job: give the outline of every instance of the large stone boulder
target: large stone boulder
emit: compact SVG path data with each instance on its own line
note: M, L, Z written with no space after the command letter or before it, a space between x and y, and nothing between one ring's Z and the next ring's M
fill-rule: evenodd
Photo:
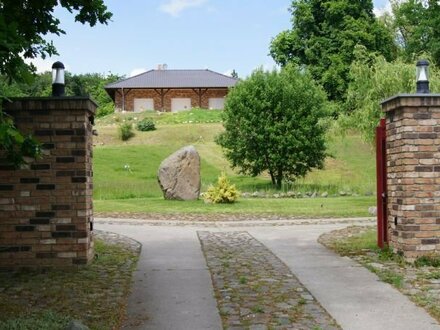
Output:
M200 173L200 157L194 146L186 146L177 151L161 162L158 172L158 180L164 195L164 198L170 200L195 200L199 198L201 184Z

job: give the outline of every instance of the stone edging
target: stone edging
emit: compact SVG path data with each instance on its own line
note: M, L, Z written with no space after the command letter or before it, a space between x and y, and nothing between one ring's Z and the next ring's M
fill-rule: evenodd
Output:
M206 227L241 227L264 226L281 226L304 225L331 224L357 224L370 225L375 224L376 220L375 218L335 218L313 219L296 219L262 220L252 220L224 221L192 221L170 220L140 219L122 218L95 218L95 222L102 224L109 224L113 225L117 224L126 225L136 225L143 226L141 225L158 226L183 226Z

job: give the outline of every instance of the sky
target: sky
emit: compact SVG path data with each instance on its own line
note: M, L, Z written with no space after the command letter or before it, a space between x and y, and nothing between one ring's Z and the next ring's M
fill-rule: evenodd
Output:
M291 28L291 14L287 11L292 0L107 0L103 0L114 16L108 25L97 25L93 28L74 22L74 16L62 8L55 9L55 16L60 19L62 28L67 34L59 36L48 36L47 40L52 40L60 55L45 60L39 59L31 61L36 65L39 72L50 70L52 63L59 60L65 64L67 70L75 74L88 73L110 73L129 76L156 68L160 64L167 64L168 69L208 69L225 74L230 74L234 68L241 78L247 76L256 68L262 66L266 69L271 69L276 65L268 54L271 39L284 30ZM379 13L389 6L388 0L374 0L375 12Z

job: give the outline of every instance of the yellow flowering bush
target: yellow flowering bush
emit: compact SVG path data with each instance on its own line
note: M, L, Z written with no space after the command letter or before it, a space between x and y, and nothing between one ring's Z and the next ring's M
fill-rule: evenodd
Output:
M238 198L240 194L235 185L230 183L225 173L222 173L219 177L216 185L211 185L206 192L201 195L206 203L215 203L213 204L222 203L234 203Z

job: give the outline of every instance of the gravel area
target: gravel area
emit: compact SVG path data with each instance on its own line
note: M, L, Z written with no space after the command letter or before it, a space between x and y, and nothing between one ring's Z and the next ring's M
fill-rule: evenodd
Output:
M224 329L249 329L253 330L274 329L341 329L336 323L292 273L286 265L262 244L245 231L218 232L199 231L198 234L212 278L213 284Z
M347 254L349 257L361 264L375 273L383 280L392 284L404 294L408 296L411 300L428 311L436 320L440 322L440 268L428 266L419 267L406 263L401 260L390 260L390 258L381 258L379 254L375 251L366 249L359 252ZM352 226L342 229L329 232L324 234L319 238L319 242L329 248L334 249L335 242L345 240L350 237L358 236L368 231L375 230L374 228L362 226Z

